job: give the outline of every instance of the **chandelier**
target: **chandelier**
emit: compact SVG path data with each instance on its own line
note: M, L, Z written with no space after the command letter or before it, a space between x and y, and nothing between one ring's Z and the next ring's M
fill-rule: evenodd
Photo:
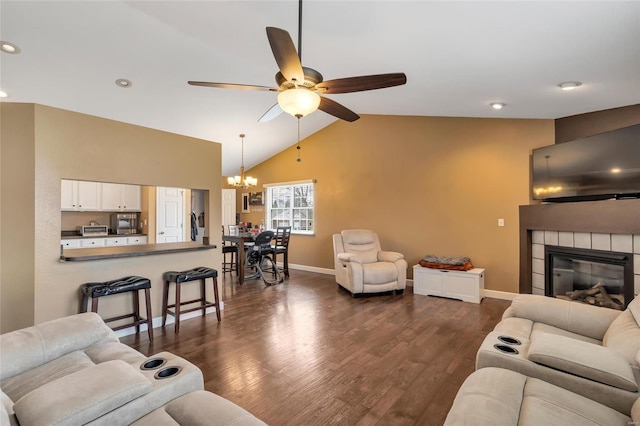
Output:
M239 136L241 139L241 160L240 175L233 176L228 177L228 185L244 189L251 187L255 187L257 184L257 178L253 178L249 176L245 176L244 167L244 163L243 154L244 150L243 147L245 134L240 134Z

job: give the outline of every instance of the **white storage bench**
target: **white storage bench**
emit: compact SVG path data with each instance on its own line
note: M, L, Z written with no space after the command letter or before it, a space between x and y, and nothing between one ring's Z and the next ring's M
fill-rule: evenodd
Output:
M484 269L479 268L475 268L468 271L458 271L435 269L424 267L418 264L413 266L413 288L414 294L437 296L461 300L466 302L479 303L484 296Z

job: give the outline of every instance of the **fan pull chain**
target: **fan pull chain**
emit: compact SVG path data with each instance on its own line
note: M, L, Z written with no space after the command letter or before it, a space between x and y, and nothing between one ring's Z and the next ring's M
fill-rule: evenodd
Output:
M300 117L297 117L297 136L298 144L296 148L297 150L297 159L296 161L300 163L302 160L300 156L300 149L301 151L300 142Z

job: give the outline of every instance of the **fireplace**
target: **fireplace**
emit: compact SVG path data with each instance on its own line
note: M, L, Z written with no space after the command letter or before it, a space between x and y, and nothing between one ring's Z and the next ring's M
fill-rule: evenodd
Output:
M624 253L633 253L630 267L632 268L631 291L626 286L624 292L632 291L631 296L625 293L625 303L629 303L632 296L640 294L640 199L617 200L539 204L525 205L519 207L520 259L519 293L546 294L545 277L545 246L550 246Z
M545 295L589 304L602 307L623 310L633 298L634 277L633 253L628 253L545 245L544 250L545 272Z

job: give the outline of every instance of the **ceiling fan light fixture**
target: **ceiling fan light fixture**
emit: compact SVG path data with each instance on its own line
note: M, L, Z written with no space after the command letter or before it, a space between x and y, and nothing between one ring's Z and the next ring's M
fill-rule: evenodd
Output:
M303 117L314 112L318 109L321 100L320 96L316 93L307 89L299 88L284 90L278 94L278 103L282 110L295 117Z

